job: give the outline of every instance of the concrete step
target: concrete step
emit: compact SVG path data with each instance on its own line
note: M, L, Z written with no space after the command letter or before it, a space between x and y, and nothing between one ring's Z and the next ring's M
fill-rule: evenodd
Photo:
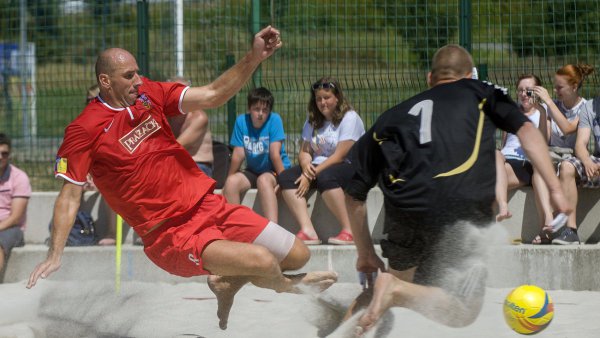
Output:
M600 269L595 268L600 259L600 245L547 246L521 245L494 245L489 247L488 258L489 277L487 286L495 288L511 288L521 284L535 284L550 290L558 289L579 291L584 290L600 291ZM49 278L55 280L115 280L115 247L66 247L61 268ZM172 275L160 269L147 259L140 246L124 245L122 249L121 281L146 281L176 283L194 281L205 281L205 277L183 278ZM356 252L354 246L339 246L321 245L311 247L312 258L302 271L333 269L339 273L339 281L344 282L358 282L357 274L355 270ZM43 245L28 245L14 249L8 263L3 282L10 283L27 280L34 267L46 257L47 247Z
M27 225L25 229L25 244L44 244L49 235L48 226L53 214L53 208L58 192L34 192L29 201L27 216ZM338 234L341 228L337 220L327 207L315 189L307 195L308 211L319 237L324 241ZM383 194L379 188L374 188L369 193L367 201L367 220L373 238L377 243L382 237L384 215L383 208ZM96 192L85 192L80 209L89 211L95 220L99 236L104 236L108 222L105 203L101 203L101 195ZM299 232L300 227L280 195L278 203L278 223L293 233ZM262 215L262 210L256 189L250 189L243 197L242 204ZM129 244L133 243L132 238L133 231L124 222L124 237ZM222 190L215 190L215 194L220 194Z
M512 238L521 238L526 242L530 242L539 231L535 203L535 196L530 186L511 191L509 195L509 208L513 214L512 218L503 221L502 224L510 234ZM27 214L28 224L25 230L25 240L27 244L43 244L49 235L48 224L52 216L53 208L58 192L34 192L30 199ZM579 189L579 201L577 209L577 217L578 233L581 241L587 243L597 243L600 239L600 189ZM320 238L324 241L329 237L337 235L340 230L340 224L325 205L319 194L313 191L308 197L308 208L311 219ZM382 237L384 219L383 194L379 188L374 188L369 193L367 200L367 220L373 239L377 243ZM82 209L90 211L96 221L99 235L103 236L106 231L107 221L103 203L100 203L100 194L87 192L84 197L82 204ZM295 234L299 229L298 223L292 215L285 203L280 196L279 203L279 224ZM262 210L257 195L256 189L250 189L243 198L242 204L248 206L260 214ZM128 243L132 243L132 231L125 237ZM130 228L125 226L125 232ZM221 193L219 189L214 193Z

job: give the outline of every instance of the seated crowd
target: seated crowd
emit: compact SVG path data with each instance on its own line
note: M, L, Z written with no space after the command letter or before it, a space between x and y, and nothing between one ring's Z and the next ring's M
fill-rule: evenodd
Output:
M328 244L346 245L354 243L343 189L355 172L348 159L349 150L365 131L364 125L359 115L350 104L337 79L323 77L311 86L306 120L302 130L302 138L296 165L290 162L285 147L285 134L282 116L274 111L274 97L268 89L262 87L251 90L248 95L247 112L237 117L230 142L233 151L229 168L222 192L229 202L239 204L249 189L256 188L263 215L273 222L278 222L278 193L282 197L300 228L296 236L309 245L322 244L308 211L307 198L311 190L317 189L322 199L341 227L339 234L326 240ZM539 233L530 244L579 244L575 212L578 199L578 188L600 188L600 97L587 100L579 94L586 77L595 70L592 66L581 64L568 64L557 70L553 80L554 100L536 74L522 74L516 82L516 101L522 111L537 127L547 142L563 189L574 211L564 226L556 231L551 224L555 214L551 206L548 188L529 162L516 135L502 132L501 147L496 154L496 193L497 211L496 221L500 222L513 216L508 207L508 191L524 186L532 186L535 196ZM12 146L9 137L0 133L0 186L4 188L0 200L0 272L12 247L24 245L23 230L28 199L32 192L26 174L8 162ZM169 120L177 140L188 150L200 169L208 176L212 176L213 166L212 140L208 124L208 116L203 110ZM98 241L99 245L114 245L116 214L106 205L102 210L107 212L106 236ZM87 103L95 100L98 93L97 86L88 91ZM175 78L170 81L190 84L187 79ZM88 190L95 190L90 176Z
M507 198L507 191L522 186L531 185L535 194L538 218L539 233L530 244L558 244L563 245L580 244L576 223L577 187L588 188L600 188L600 148L598 144L600 140L600 97L588 100L582 97L579 93L586 77L594 71L593 67L583 64L567 64L556 71L554 78L554 91L557 99L552 99L535 74L521 75L516 83L518 104L523 112L538 128L547 141L563 190L574 211L569 215L566 225L558 229L553 229L551 223L555 215L551 207L548 190L529 163L519 142L514 135L503 135L502 149L496 153L497 177L496 193L498 208L497 221L501 221L512 216L508 209ZM594 140L591 153L589 146L591 136Z

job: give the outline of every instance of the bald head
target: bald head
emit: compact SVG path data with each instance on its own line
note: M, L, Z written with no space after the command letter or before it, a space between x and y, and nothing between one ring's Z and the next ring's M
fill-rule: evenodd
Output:
M135 58L132 54L125 50L120 48L110 48L101 52L98 57L96 63L95 68L96 76L97 80L101 74L112 74L118 66L124 63L128 60L135 60Z
M138 89L143 83L142 78L139 74L139 68L134 56L126 50L119 48L110 48L100 53L96 63L96 73L98 85L100 89L100 97L107 103L114 107L119 107L123 108L134 104L139 95Z
M473 67L473 61L471 56L467 50L458 45L450 44L441 48L434 54L432 62L432 68L429 77L430 86L433 86L441 82L446 82L455 81L463 78L470 77Z

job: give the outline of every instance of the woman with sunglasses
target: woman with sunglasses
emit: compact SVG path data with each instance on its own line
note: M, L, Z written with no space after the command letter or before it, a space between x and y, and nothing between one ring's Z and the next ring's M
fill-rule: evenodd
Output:
M301 229L296 236L308 245L321 244L320 240L309 215L306 196L310 189L315 188L320 192L322 199L341 225L341 232L336 236L328 239L329 244L345 245L354 243L344 197L343 189L354 174L354 170L347 157L349 150L365 131L363 122L357 113L353 109L344 95L338 81L329 77L323 77L311 86L310 101L308 105L308 117L304 125L302 133L302 145L298 156L299 164L282 172L279 176L278 181L284 198L291 212L299 224Z
M538 197L540 188L547 195L547 189L542 177L535 172L517 136L513 134L502 131L502 149L496 151L496 169L497 173L496 188L496 201L498 205L498 213L495 219L499 222L512 216L508 208L508 191L523 186L532 186ZM541 103L534 93L533 88L542 86L541 80L535 74L522 74L517 81L517 100L520 111L539 129L547 143L549 139L548 122L546 115L546 105ZM549 198L536 198L539 229L548 228L553 220L553 216ZM542 232L533 240L532 244L541 244L545 234Z

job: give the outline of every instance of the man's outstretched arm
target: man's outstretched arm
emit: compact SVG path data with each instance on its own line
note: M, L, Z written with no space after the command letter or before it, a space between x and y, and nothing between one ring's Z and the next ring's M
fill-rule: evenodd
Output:
M221 106L241 89L247 82L260 64L274 53L282 44L279 31L271 26L268 26L255 35L252 48L241 60L211 83L201 87L193 87L188 89L183 99L182 106L182 111L187 112L194 111L200 109L215 108Z
M26 288L32 288L39 278L46 278L52 273L60 268L61 260L65 245L70 231L75 219L80 203L83 187L67 181L65 181L55 203L53 219L53 225L51 235L50 246L46 260L38 264L30 276Z
M346 194L346 203L351 225L352 232L358 256L356 265L357 271L368 273L376 272L379 270L385 271L385 265L381 259L376 254L370 230L366 221L367 211L366 202L354 199L351 195Z

